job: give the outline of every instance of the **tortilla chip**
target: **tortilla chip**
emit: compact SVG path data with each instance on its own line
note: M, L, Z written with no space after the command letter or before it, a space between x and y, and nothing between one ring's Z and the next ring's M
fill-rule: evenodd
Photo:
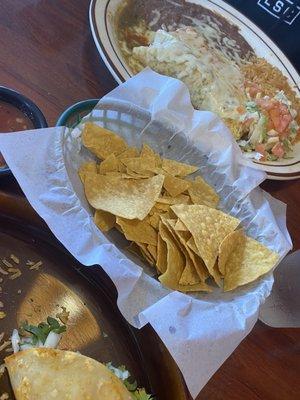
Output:
M210 286L203 282L200 282L200 283L193 285L179 285L177 286L177 290L183 292L195 292L199 291L212 292L212 288Z
M216 208L219 203L219 197L215 190L200 177L199 176L195 178L195 180L191 182L191 186L189 187L188 192L190 196L193 203L195 204L199 204L208 206L214 208Z
M190 262L191 263L187 263L180 278L179 283L181 285L192 285L200 283L200 280L198 275L193 264Z
M131 170L130 168L126 167L126 175L128 176L132 179L146 179L153 176L153 174L151 173L139 174Z
M147 244L143 243L136 243L137 245L140 249L140 251L145 261L146 260L151 266L155 266L155 261L152 256L147 247Z
M116 221L116 217L110 213L105 211L100 210L96 210L94 217L94 221L97 226L101 231L106 232L113 228L115 225Z
M229 258L234 249L238 246L243 242L244 235L243 230L240 229L233 232L232 232L224 238L219 247L218 264L218 268L221 275L224 276L225 274L225 268L227 261Z
M137 174L144 175L147 177L153 176L154 174L153 170L155 169L155 159L154 159L150 157L134 157L130 158L124 158L120 159L122 163L126 166L127 170Z
M150 245L150 243L147 247L148 251L151 255L152 257L155 261L156 263L157 259L157 246L155 245Z
M182 243L179 239L174 230L174 225L175 227L176 220L171 219L167 219L163 217L161 217L162 223L167 227L175 242L178 248L182 253L184 255L185 261L185 267L179 281L179 284L188 285L196 284L200 282L199 276L198 275L195 269L192 261L186 249Z
M188 231L187 227L186 227L180 219L177 219L177 220L174 227L175 231Z
M200 281L204 282L209 276L209 274L205 265L203 261L200 256L191 249L188 245L188 243L189 239L193 239L192 237L190 238L190 234L189 232L181 231L175 231L176 234L178 238L182 244L185 248L187 253L188 253L191 260L200 279Z
M140 154L141 157L155 157L157 155L154 151L149 145L145 144L143 144L142 147Z
M188 204L190 199L189 196L182 194L181 194L176 197L170 197L166 196L162 197L159 197L157 201L159 203L172 205L175 204Z
M119 159L126 158L137 157L139 156L139 152L137 148L135 147L128 147L124 152L120 153L117 157Z
M170 209L170 205L169 204L159 203L161 202L156 202L155 205L154 213L156 212L160 214L166 212Z
M209 275L207 270L202 259L194 254L191 249L187 245L187 241L190 236L190 232L183 232L175 231L176 220L172 219L166 219L161 217L163 223L167 224L172 235L178 246L184 255L186 262L185 269L181 278L178 284L195 284L201 281L203 282L207 279Z
M188 175L193 173L199 169L198 167L178 162L174 160L168 159L163 159L162 164L162 169L168 174L173 176L184 177Z
M140 258L144 257L143 256L141 252L140 248L135 242L131 242L125 249L129 252Z
M193 237L200 256L203 260L211 276L216 275L216 279L218 279L214 269L215 263L217 259L219 246L223 239L239 225L240 221L237 219L218 210L202 205L175 205L170 207L186 226Z
M175 197L186 191L190 186L191 184L190 182L183 179L177 178L171 175L166 174L165 177L164 183L164 187L170 195L170 196Z
M191 237L187 242L187 246L197 255L200 257L200 254L193 237Z
M116 222L121 227L122 231L125 236L127 240L143 243L156 246L157 244L157 233L154 228L150 224L147 218L141 221L136 219L131 220L117 217Z
M105 159L105 160L100 163L99 169L99 173L101 174L105 174L109 172L118 172L119 161L117 159L114 154L112 154Z
M159 232L162 238L165 242L167 246L167 270L158 278L162 284L174 290L177 290L179 281L185 267L185 259L183 254L178 247L172 235L168 229L167 226L160 222L159 228Z
M92 173L93 174L97 174L98 171L96 162L92 161L91 162L87 162L82 164L79 169L78 174L83 184L85 179L85 178L88 174Z
M147 261L148 264L152 266L155 266L155 262L151 254L148 249L147 245L143 243L139 243L131 242L129 246L125 249L136 256L141 260L144 262Z
M136 178L132 176L127 174L128 173L124 173L117 171L110 171L112 172L108 172L104 175L112 177L117 177L125 179L136 179Z
M216 261L214 266L213 269L213 273L212 275L215 282L219 287L222 287L223 285L222 278L223 278L219 271L218 266L218 262Z
M230 255L225 266L224 287L224 291L229 291L234 289L239 286L252 282L272 269L279 259L279 255L266 247L257 241L244 235L240 240L239 244Z
M117 177L93 174L89 174L85 179L84 184L86 197L93 208L110 212L111 214L128 219L137 219L142 220L146 217L160 195L164 177L160 175L150 178L142 180L134 180Z
M167 269L167 246L165 242L162 238L160 234L158 234L157 251L157 255L156 266L159 272L163 274Z
M127 169L127 167L122 163L120 158L118 157L117 156L118 164L118 171L121 173L128 174Z
M156 230L160 229L159 228L160 216L158 213L155 213L149 217L149 221L151 226Z
M146 144L143 144L140 155L140 157L146 158L149 157L153 159L154 159L155 165L157 167L161 166L161 160L160 156L156 153L154 151L151 147Z
M111 155L111 154L118 155L126 150L127 146L126 142L119 136L112 132L93 123L87 122L84 126L82 134L82 141L83 145L87 148L100 159L104 159Z

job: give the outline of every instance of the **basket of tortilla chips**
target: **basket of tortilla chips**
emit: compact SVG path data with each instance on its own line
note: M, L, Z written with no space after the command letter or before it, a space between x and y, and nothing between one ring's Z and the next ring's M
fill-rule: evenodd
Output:
M81 137L83 146L95 156L96 160L83 163L78 171L84 186L86 198L94 210L94 222L103 233L115 228L120 231L130 243L128 250L134 252L149 264L155 268L160 282L171 289L185 292L212 291L213 287L206 282L212 281L227 291L254 281L274 267L280 255L244 233L239 219L218 209L220 199L215 189L207 183L201 175L193 176L199 170L197 166L162 157L147 144L143 144L141 149L128 145L120 135L88 121L84 125Z

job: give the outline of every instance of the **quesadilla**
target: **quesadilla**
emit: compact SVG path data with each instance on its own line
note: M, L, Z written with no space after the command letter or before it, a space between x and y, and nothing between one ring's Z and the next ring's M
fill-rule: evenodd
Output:
M31 348L33 349L24 350L10 356L5 359L5 364L8 371L14 393L17 400L51 400L55 399L64 400L132 400L132 396L121 381L105 366L99 362L95 360L75 352L61 350L49 348Z

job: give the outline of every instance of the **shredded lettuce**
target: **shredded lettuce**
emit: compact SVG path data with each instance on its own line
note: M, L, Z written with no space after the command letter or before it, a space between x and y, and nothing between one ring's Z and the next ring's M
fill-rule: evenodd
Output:
M247 103L246 101L245 108L246 106L246 111L249 113L254 113L259 111L257 105L254 101L248 101Z
M283 90L279 91L278 91L274 97L274 98L282 103L288 107L288 108L290 112L291 103L286 96Z
M296 121L295 120L290 123L290 139L293 140L296 138L298 129L299 129L299 127Z
M291 140L285 139L284 139L282 143L283 143L284 149L286 153L287 153L293 150L293 147L290 141Z
M258 143L262 143L264 139L265 140L267 135L266 132L266 127L267 121L268 121L266 116L262 114L258 122L250 135L249 140L250 143L255 147L255 145Z
M259 139L259 143L265 143L268 139L268 137L266 129L266 121L261 129Z

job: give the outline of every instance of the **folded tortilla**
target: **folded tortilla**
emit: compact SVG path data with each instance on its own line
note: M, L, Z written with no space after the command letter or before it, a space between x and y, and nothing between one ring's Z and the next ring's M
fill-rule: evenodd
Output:
M5 364L7 368L16 400L51 400L55 399L64 400L133 400L130 394L123 384L111 371L98 361L74 352L47 348L36 348L22 351L10 356L5 359Z

